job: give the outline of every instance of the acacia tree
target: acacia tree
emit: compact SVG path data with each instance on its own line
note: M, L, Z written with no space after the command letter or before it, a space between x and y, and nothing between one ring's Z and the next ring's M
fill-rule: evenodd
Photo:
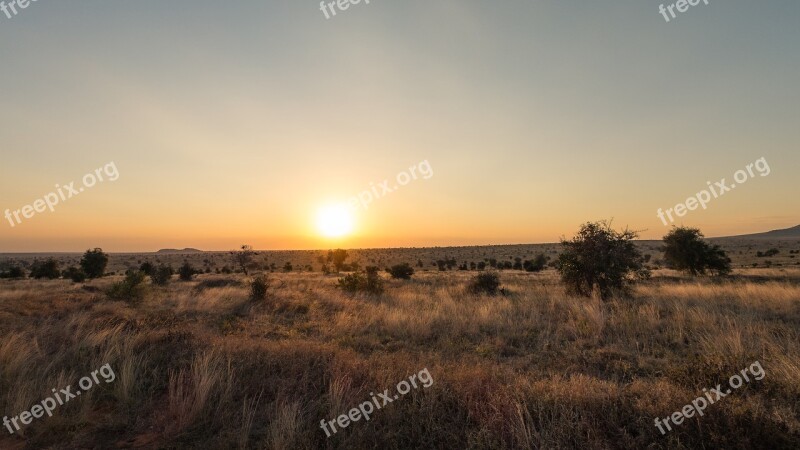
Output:
M332 262L335 268L336 272L339 272L343 266L346 259L347 259L348 255L347 251L342 249L338 249L334 250L329 250L328 255L328 262Z
M616 292L626 295L630 294L630 287L638 279L647 279L651 274L644 266L644 258L633 242L638 236L637 232L626 230L619 232L612 229L610 222L602 221L583 224L577 235L571 240L562 239L561 244L563 249L558 261L557 268L561 275L562 280L566 285L568 293L589 297L596 288L602 300L607 300Z
M709 273L713 275L728 275L731 271L731 260L718 245L711 245L703 240L704 236L699 229L684 227L674 227L663 239L665 244L662 248L667 266L676 270L683 271L695 276Z
M242 245L240 250L231 252L233 264L236 266L240 267L244 274L248 275L247 267L253 262L253 259L258 253L253 250L252 246L248 245Z
M100 248L96 248L93 250L87 250L80 261L81 268L89 279L99 278L103 276L105 272L109 259L108 255Z

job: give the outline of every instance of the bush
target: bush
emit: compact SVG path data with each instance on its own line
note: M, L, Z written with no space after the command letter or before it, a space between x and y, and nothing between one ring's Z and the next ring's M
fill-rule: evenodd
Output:
M550 258L544 254L540 254L532 260L527 260L523 263L523 267L525 271L530 272L540 272L544 270Z
M17 279L25 277L25 271L21 267L15 266L11 266L6 270L0 272L0 279Z
M500 275L496 272L490 271L488 272L480 273L471 279L467 287L468 291L474 294L479 294L484 293L491 296L496 295L500 287Z
M141 300L144 294L144 287L145 274L140 271L129 271L123 281L113 284L107 292L109 298L117 300L123 300L131 302Z
M184 262L184 264L179 268L178 272L180 280L185 281L191 281L193 277L197 272L188 262Z
M684 227L675 227L663 238L665 245L662 249L667 266L673 269L689 273L694 276L709 273L720 275L725 275L731 273L731 261L723 250L717 245L710 245L702 240L703 236L699 229Z
M80 265L83 271L89 279L99 278L103 276L105 272L109 259L108 255L99 248L95 248L94 250L87 250L80 261Z
M612 229L610 223L604 221L584 224L577 235L570 241L562 240L563 251L559 257L557 268L561 275L562 280L566 285L567 293L589 297L596 288L603 300L609 299L615 291L625 295L630 294L630 287L636 279L643 279L649 277L650 273L644 266L644 258L633 242L638 235L632 231L617 232Z
M162 264L156 269L153 272L150 276L153 284L160 286L166 286L170 280L174 272L172 267L166 266Z
M143 262L145 263L142 263L139 270L146 274L148 276L152 277L156 270L156 268L152 263L148 262Z
M757 253L757 257L771 257L776 255L780 253L781 252L777 249L773 248L764 252L758 251Z
M71 279L74 283L80 283L84 282L87 278L85 272L81 269L71 266L63 272L63 277Z
M355 272L344 277L338 280L338 287L349 293L354 294L358 292L364 292L370 294L380 295L384 291L383 282L378 274L378 268L373 266L368 266L365 272Z
M292 272L293 270L293 265L290 263L292 262L286 262L283 268L284 271L287 272Z
M40 279L44 278L49 279L57 279L61 277L61 273L59 269L59 262L53 258L49 258L43 261L37 260L32 264L30 276L31 278Z
M261 301L266 299L267 295L267 291L269 287L269 280L263 276L259 276L254 279L251 284L250 288L250 299L253 301Z
M401 264L392 266L392 267L387 269L387 272L395 279L410 279L415 272L409 263L403 263Z

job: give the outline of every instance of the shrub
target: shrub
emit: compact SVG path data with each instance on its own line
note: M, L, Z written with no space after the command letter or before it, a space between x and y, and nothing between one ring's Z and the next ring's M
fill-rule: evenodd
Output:
M11 266L6 270L0 272L0 279L17 279L25 277L25 271L21 267L15 266Z
M74 283L80 283L84 282L87 278L85 272L81 269L71 266L63 272L63 277L71 279Z
M327 261L333 263L336 273L343 269L344 261L347 259L348 255L347 251L342 249L337 249L335 250L329 250L327 257Z
M156 268L150 276L153 284L160 286L166 286L170 280L174 272L172 267L161 264L158 268Z
M267 295L267 291L269 287L269 280L263 276L259 276L254 279L251 284L250 289L250 299L253 301L261 301L266 299Z
M179 268L178 272L180 280L185 281L191 281L193 276L198 272L187 262L183 262L185 263Z
M496 272L490 271L488 272L480 273L471 279L467 287L468 291L474 294L479 294L484 293L491 296L496 295L500 287L500 275Z
M540 272L544 270L550 258L544 254L540 254L532 260L526 260L523 265L524 270L528 272Z
M777 249L773 248L773 249L768 250L765 252L758 251L757 253L757 257L771 257L776 255L780 253L781 252Z
M630 294L630 287L635 280L649 277L650 273L644 266L644 258L634 244L637 233L629 230L618 232L612 229L610 223L603 221L584 224L577 235L570 241L562 239L561 244L564 250L559 257L557 268L566 287L568 293L589 297L596 288L603 300L609 299L615 291L625 295Z
M675 227L663 238L665 245L662 249L667 266L676 270L683 271L695 276L707 273L725 275L731 272L731 261L723 250L717 245L711 245L702 240L703 236L699 229L684 227Z
M359 292L364 292L370 294L380 295L384 291L383 282L378 274L378 268L373 266L368 266L365 272L356 272L349 274L338 280L338 287L349 293L353 294Z
M143 262L145 263L142 263L139 270L146 274L147 276L151 276L155 273L156 269L156 268L152 263L148 262Z
M395 279L405 279L407 280L411 278L415 271L410 265L409 263L403 263L401 264L392 266L392 267L387 269L387 272Z
M105 272L109 259L108 255L99 248L95 248L94 250L87 250L80 261L80 265L83 271L89 279L99 278L103 276Z
M49 258L43 261L38 260L33 263L31 267L30 278L40 279L44 278L49 279L57 279L61 277L61 273L59 269L59 262L53 258Z
M290 263L292 262L286 262L283 268L284 271L287 272L292 272L293 270L293 265Z
M145 274L140 271L129 271L124 280L113 284L107 292L109 298L117 300L123 300L131 302L141 300L144 294L144 287Z

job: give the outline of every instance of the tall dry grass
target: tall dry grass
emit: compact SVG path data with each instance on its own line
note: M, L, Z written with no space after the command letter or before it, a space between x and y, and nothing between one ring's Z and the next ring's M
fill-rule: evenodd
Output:
M61 281L0 281L0 399L5 415L14 416L49 395L50 389L76 385L79 378L109 362L117 379L56 410L52 418L39 419L19 433L0 438L0 447L275 448L778 448L800 447L800 276L792 271L743 270L727 281L692 279L665 270L637 288L633 298L607 301L566 296L554 273L502 272L507 296L476 296L465 291L469 272L422 272L409 281L389 280L383 297L349 296L334 288L336 277L294 273L277 275L266 302L250 302L246 285L197 289L199 282L173 283L163 288L151 286L143 301L135 305L106 299L103 294ZM707 409L705 417L689 421L662 437L652 419L666 416L758 359L767 377L747 385ZM417 389L375 413L370 421L358 421L328 439L319 424L351 409L425 367L435 380L429 389ZM105 279L91 282L102 288L115 280Z

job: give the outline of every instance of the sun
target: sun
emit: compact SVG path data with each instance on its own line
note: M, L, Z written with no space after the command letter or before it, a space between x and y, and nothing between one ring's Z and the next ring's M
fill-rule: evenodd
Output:
M334 238L346 236L352 232L354 223L353 217L346 205L342 204L336 205L329 205L321 208L317 214L317 227L320 233L325 237Z

